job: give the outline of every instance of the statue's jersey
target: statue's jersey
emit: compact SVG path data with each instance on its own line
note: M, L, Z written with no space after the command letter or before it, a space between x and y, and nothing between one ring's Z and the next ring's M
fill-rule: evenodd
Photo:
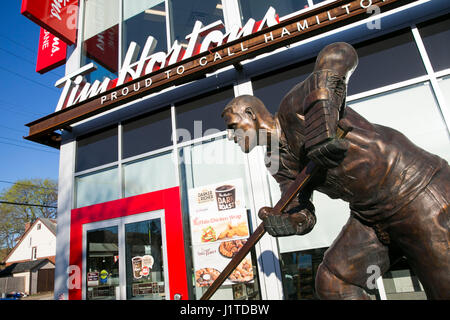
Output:
M345 137L349 144L349 148L345 158L338 167L321 171L310 183L310 188L326 194L331 198L337 198L349 202L351 210L363 220L369 223L375 223L382 222L414 199L425 187L438 170L447 165L446 161L435 155L428 153L414 144L402 134L394 129L370 123L355 111L348 107L340 121L346 126L354 128ZM282 193L296 177L308 160L304 148L305 143L302 128L302 110L296 110L295 104L281 104L279 112L276 116L279 125L280 139L280 148L278 154L272 151L269 155L272 161L279 161L278 172L270 172L280 185Z

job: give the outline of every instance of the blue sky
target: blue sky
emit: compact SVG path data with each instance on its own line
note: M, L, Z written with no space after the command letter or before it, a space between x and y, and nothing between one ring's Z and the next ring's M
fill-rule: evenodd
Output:
M28 141L22 138L28 134L28 128L25 124L53 112L59 97L59 89L54 87L54 82L64 75L64 66L42 75L35 72L35 67L40 27L20 14L21 0L10 0L2 2L0 37L0 171L0 190L12 185L3 181L13 182L20 179L37 178L47 178L58 179L59 150Z

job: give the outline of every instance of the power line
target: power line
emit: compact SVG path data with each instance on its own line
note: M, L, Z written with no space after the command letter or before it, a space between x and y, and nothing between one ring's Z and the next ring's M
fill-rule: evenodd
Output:
M23 143L24 145L35 146L35 142L30 141L26 140L22 140L14 139L6 137L0 136L0 139L8 140L9 141ZM41 150L47 150L44 148L51 148L48 146L42 146L45 147ZM41 147L39 146L38 146L39 148Z
M21 61L26 62L27 62L34 65L35 63L28 59L24 57L22 57L4 48L0 47L0 50L5 52L10 55L20 59Z
M23 44L16 41L4 35L0 34L0 37L2 37L15 44L33 53L34 55L36 52Z
M0 99L0 102L4 104L8 105L22 109L28 109L29 107L17 104L18 103L14 103L6 100ZM31 111L28 110L26 111L37 115L41 114L42 115L45 113L35 113Z
M0 127L8 130L17 132L22 134L26 134L26 132L22 130L17 129L6 126L0 124Z
M14 113L23 117L27 117L27 118L31 116L35 117L40 115L38 115L33 113L28 113L20 111L10 108L5 107L1 105L0 104L0 109L4 109L2 110L9 112ZM42 118L42 115L41 116Z
M34 66L36 66L36 63L28 59L18 55L4 48L0 47L0 50L5 52L6 53L19 59L24 62L26 62ZM64 77L64 76L57 73L53 71L49 71L49 73L50 73L61 78Z
M36 146L36 143L31 141L25 140L11 139L13 138L4 137L0 136L0 140L1 139L17 143L21 143L16 146L30 147L37 150L44 151L52 151L54 150L49 150L44 147L46 147L51 148L47 146L39 146L41 145ZM0 143L3 143L3 141L0 141Z
M36 185L30 184L26 184L15 182L13 182L5 180L0 180L1 183L5 183L19 185L23 186L32 187L38 188L45 189L53 191L57 191L57 189L55 188L49 188Z
M1 66L0 65L0 69L1 69L12 74L36 84L43 87L53 91L55 91L57 90L52 87L48 86L34 80L24 76L14 71L12 71L8 69Z
M21 111L18 110L14 108L12 109L7 108L3 107L2 108L6 110L22 114L27 115L43 116L47 115L43 113L38 113L30 111L28 108L17 104L6 101L7 100L0 99L0 104L7 105L13 107L21 108L20 109Z
M54 152L49 150L38 149L26 146L16 144L5 142L0 141L0 144L10 145L18 147L22 147L23 148L32 150L45 152L55 154L59 154L58 152Z
M19 203L11 202L0 200L0 203L3 204L15 205L22 206L32 206L37 207L50 208L57 209L57 207L56 206L44 205L33 204L23 203Z

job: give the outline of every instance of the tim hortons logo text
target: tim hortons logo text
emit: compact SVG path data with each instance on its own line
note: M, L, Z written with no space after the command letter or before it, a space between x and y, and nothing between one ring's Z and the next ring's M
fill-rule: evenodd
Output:
M92 83L85 82L83 76L96 69L93 63L87 65L57 81L55 86L63 89L55 112L94 97L100 96L100 106L125 97L133 93L152 87L154 77L150 75L163 68L168 69L162 73L165 79L170 79L175 76L184 76L185 66L180 64L175 68L166 68L178 62L209 51L210 55L203 55L194 63L200 67L203 67L234 55L241 54L250 49L242 42L230 50L230 46L223 50L212 52L211 49L216 48L231 42L276 25L280 23L274 8L270 7L261 21L257 22L250 18L242 28L236 25L225 31L225 27L221 19L204 27L200 21L195 22L192 32L185 37L188 42L187 47L175 41L168 52L154 52L158 40L149 35L137 61L140 49L137 43L131 41L122 66L118 73L118 78L113 80L106 78L101 82L97 80ZM337 19L336 11L331 10L310 16L295 23L293 28L282 27L280 32L267 32L264 36L264 43L268 44L281 38L287 38L305 32L310 28ZM388 2L391 0L359 0L337 7L340 17L352 14L356 9L370 10L374 3ZM127 86L114 91L110 90L127 82L143 77L149 75L144 81L135 82L132 86ZM111 91L103 95L107 90Z
M168 52L153 52L158 40L151 36L148 37L138 61L135 61L140 49L138 44L133 41L128 48L118 79L112 80L106 77L102 82L97 80L92 83L84 82L83 75L92 71L96 68L91 64L59 80L55 85L63 88L56 110L57 111L98 95L106 91L122 84L128 81L136 79L173 64L179 61L187 59L200 53L208 51L212 47L219 46L259 31L263 28L273 26L278 23L276 16L275 9L270 7L262 20L258 23L253 19L249 19L243 28L234 25L229 32L221 33L225 27L221 19L204 27L200 21L195 22L192 32L186 36L188 43L187 47L184 47L176 40ZM123 91L116 94L111 97L112 101L121 95L127 95L129 92L128 88ZM204 66L208 63L206 57L202 57L199 62L200 66ZM152 85L152 79L148 78L143 85L147 88ZM183 66L177 68L176 73L181 75L184 71ZM171 71L167 71L165 76L169 79L171 75ZM213 60L222 59L221 55L216 55ZM140 86L135 86L133 90L137 91L141 89ZM242 51L248 50L242 46ZM102 103L106 101L107 100L102 98ZM201 43L198 42L202 39Z

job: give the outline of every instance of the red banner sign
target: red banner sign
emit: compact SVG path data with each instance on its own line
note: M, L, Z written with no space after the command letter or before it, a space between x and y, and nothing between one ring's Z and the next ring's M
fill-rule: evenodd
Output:
M28 18L43 28L47 30L68 44L73 44L76 42L77 28L78 4L78 0L23 0L22 3L21 13Z
M41 27L40 35L38 51L37 55L36 72L43 74L53 69L62 65L66 62L67 45L63 42L57 37L53 35L48 31Z

